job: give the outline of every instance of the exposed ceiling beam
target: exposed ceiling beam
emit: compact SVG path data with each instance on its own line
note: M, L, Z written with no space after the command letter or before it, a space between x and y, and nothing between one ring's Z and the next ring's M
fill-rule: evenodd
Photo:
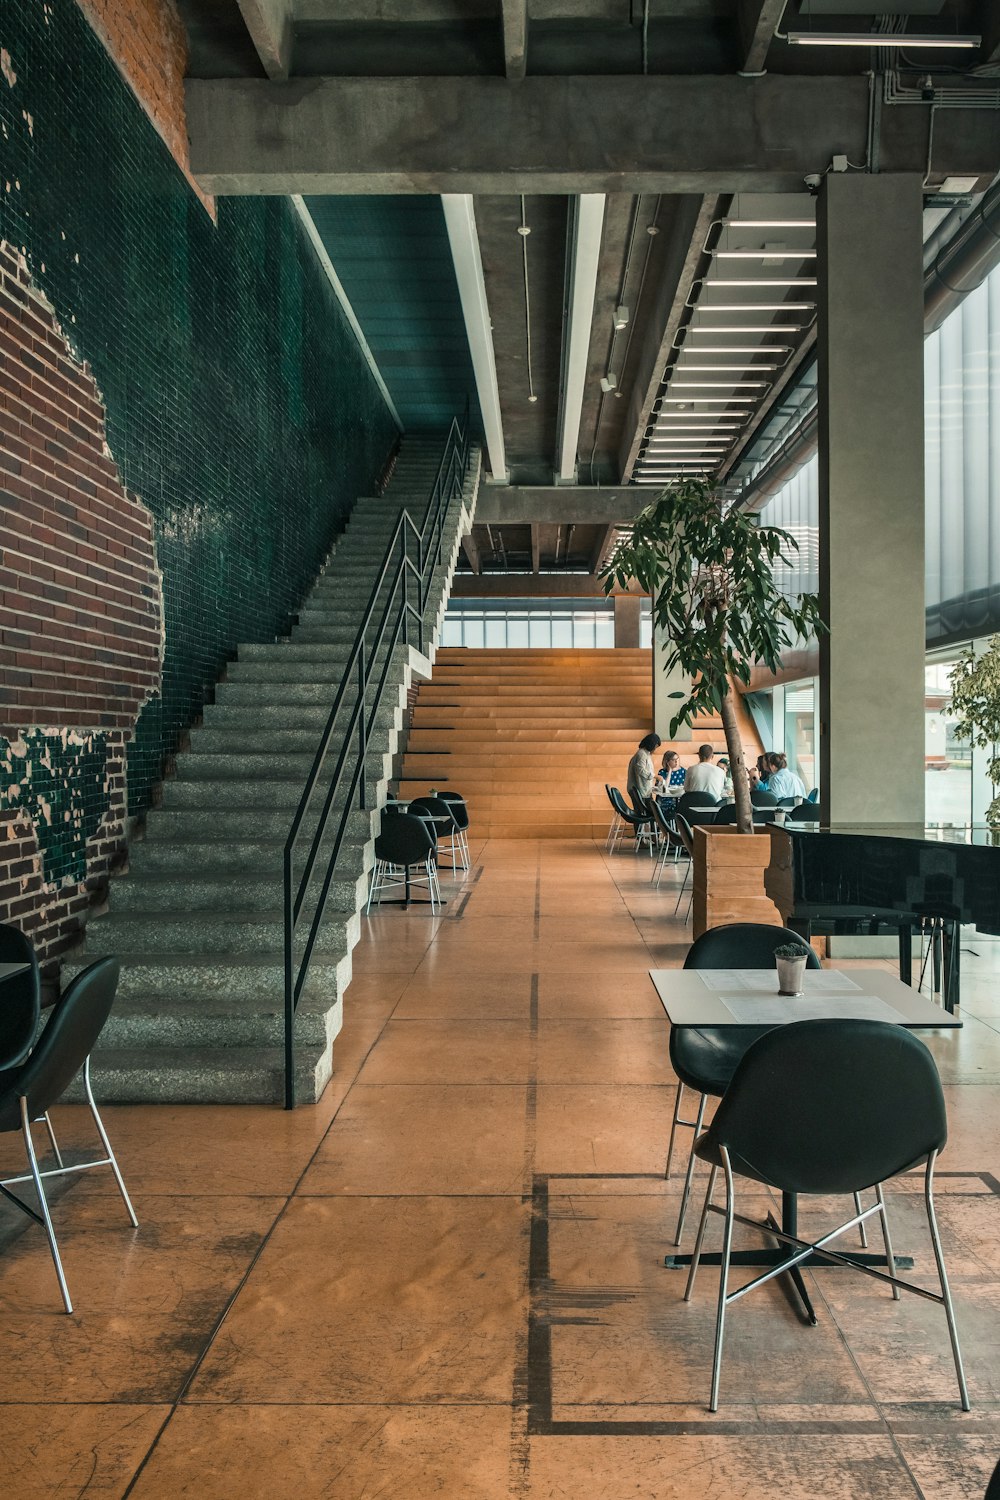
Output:
M603 529L594 545L589 564L589 570L592 575L597 575L605 559L606 554L618 529L616 525L611 524Z
M496 482L506 483L507 467L492 332L472 197L462 194L443 194L442 202L467 333L492 474Z
M292 0L238 0L239 8L265 71L271 80L286 80L290 73L293 42L293 25Z
M496 20L498 0L294 0L293 9L295 21L324 24L352 23L421 25ZM565 0L532 0L531 10L532 20L566 22L572 25L584 21L621 22L622 0L574 0L570 7ZM732 0L650 0L650 19L710 20L730 18Z
M664 221L657 243L660 260L655 276L649 277L649 306L638 309L640 341L633 365L635 373L629 396L629 407L619 456L621 477L630 477L659 390L667 359L688 298L692 281L697 274L703 246L712 223L720 214L720 200L716 195L702 199L688 196L668 205L669 222Z
M540 528L538 524L532 524L530 529L531 541L531 572L536 575L540 572Z
M526 75L528 19L527 0L501 0L503 38L506 76L510 80L521 80Z
M437 78L309 78L280 83L244 79L190 80L186 87L192 169L204 190L214 194L540 193L802 191L805 174L825 171L835 153L863 160L868 133L868 80L862 76L808 77L773 75L752 79L727 76L527 77L514 89L504 79L487 77ZM934 166L941 173L993 178L1000 155L1000 111L954 109L935 115ZM917 107L883 111L879 161L883 172L926 171L927 110Z
M482 560L480 547L471 530L462 535L461 544L467 560L473 573L479 575L482 570Z
M475 519L477 524L523 525L537 522L554 524L610 525L631 521L649 498L636 487L518 486L501 487L482 485L479 492Z
M576 483L578 446L604 221L606 198L604 194L583 194L573 200L570 213L566 295L564 309L563 342L556 476L558 483Z
M739 22L744 58L743 71L748 74L756 74L763 71L768 51L787 4L787 0L739 0Z
M1000 61L1000 11L992 0L982 0L981 11L981 23L983 39L980 63L994 64Z
M568 598L578 597L599 598L604 597L603 585L592 574L559 571L541 574L537 576L526 573L491 572L478 575L461 572L455 574L451 590L452 596L473 597L545 597ZM612 594L642 594L636 585L632 585L627 589L613 588Z

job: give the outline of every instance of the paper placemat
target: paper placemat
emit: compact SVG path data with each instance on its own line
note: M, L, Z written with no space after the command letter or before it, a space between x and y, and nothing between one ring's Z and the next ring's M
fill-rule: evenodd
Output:
M715 992L752 993L778 995L777 972L775 968L763 969L734 969L704 969L698 971L706 987ZM833 993L860 992L860 986L843 972L834 970L807 970L803 977L803 990L810 993Z
M901 1025L906 1021L900 1012L878 997L860 994L841 999L780 996L769 997L760 995L721 995L720 999L733 1018L741 1024L754 1025L782 1025L792 1021L826 1019L849 1020L857 1019L882 1021Z

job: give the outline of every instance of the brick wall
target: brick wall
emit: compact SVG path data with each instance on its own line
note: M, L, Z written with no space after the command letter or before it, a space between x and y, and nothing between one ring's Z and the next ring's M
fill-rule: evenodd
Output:
M202 193L190 174L184 95L184 79L187 62L187 41L184 27L173 0L77 0L83 11L199 198L210 212L214 213L214 199Z
M0 25L0 143L0 529L0 717L0 915L21 922L48 955L63 948L124 849L125 818L142 817L174 752L240 642L268 640L283 631L360 494L372 493L396 434L394 425L297 218L283 199L221 201L213 224L75 0L5 7Z

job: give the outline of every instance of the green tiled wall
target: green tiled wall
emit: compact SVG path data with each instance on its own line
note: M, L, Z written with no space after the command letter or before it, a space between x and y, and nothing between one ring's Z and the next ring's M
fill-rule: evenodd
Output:
M27 0L4 6L0 42L10 55L14 86L0 77L0 236L26 252L31 270L80 356L90 362L107 407L108 442L125 483L153 513L164 594L165 640L162 693L142 710L129 757L130 811L142 810L169 754L240 641L264 640L282 631L359 494L370 493L395 436L395 427L290 204L284 199L221 200L213 224L73 0ZM60 869L73 869L72 851L60 850Z

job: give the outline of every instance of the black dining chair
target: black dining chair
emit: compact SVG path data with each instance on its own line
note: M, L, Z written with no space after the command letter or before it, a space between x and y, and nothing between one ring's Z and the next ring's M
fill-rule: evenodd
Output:
M687 860L685 872L675 905L674 916L678 913L689 879L692 883L687 909L685 913L684 922L689 917L693 903L693 880L692 873L694 866L694 839L691 825L685 816L679 810L674 817L674 826Z
M673 1026L669 1034L670 1063L679 1080L676 1094L664 1176L669 1181L678 1126L689 1128L693 1131L674 1242L680 1244L689 1202L695 1166L694 1143L702 1129L708 1097L722 1098L741 1059L749 1047L772 1028L764 1026L704 1027ZM821 969L819 957L791 930L766 924L739 923L710 928L693 943L684 960L684 969L724 969L729 968L774 969L776 947L796 943L807 952L807 968ZM685 1086L700 1095L694 1120L680 1117Z
M713 822L716 826L735 825L738 821L738 811L735 803L727 803L717 808ZM754 826L761 826L773 822L776 809L774 805L766 806L754 803L752 807L752 819Z
M788 811L786 817L786 822L812 822L821 823L827 821L825 809L818 803L803 801Z
M454 846L457 840L458 852L462 862L462 868L467 869L471 867L467 832L470 825L470 818L466 801L462 795L453 791L443 790L438 793L438 799L447 804L454 823L454 830L451 841L453 850L452 867L454 873Z
M755 807L762 808L774 808L778 806L778 799L771 793L758 788L752 788L750 794L752 803Z
M623 827L623 820L616 804L614 793L621 797L620 790L605 783L605 790L612 809L612 817L605 843L606 852L612 852Z
M651 812L638 810L629 807L619 789L611 787L610 792L611 800L622 821L619 843L624 836L625 828L631 826L635 835L636 852L646 842L652 857L656 840Z
M409 907L413 885L428 888L432 915L440 898L437 871L434 860L435 842L430 819L407 813L397 813L382 822L380 833L375 841L375 863L372 870L366 912L370 914L373 900L380 904L385 889L403 887L404 895L400 904Z
M93 1094L90 1073L90 1055L113 1006L119 973L119 961L112 956L95 961L74 978L63 992L28 1059L20 1066L0 1073L0 1132L21 1132L28 1163L29 1173L0 1181L2 1195L44 1226L66 1313L74 1311L44 1188L45 1180L99 1167L110 1166L133 1228L139 1225ZM56 1168L40 1169L31 1133L31 1123L48 1115L82 1067L86 1100L106 1155L96 1160L64 1166L60 1157ZM27 1182L33 1183L41 1211L37 1213L11 1189Z
M658 888L666 862L673 852L675 865L683 852L686 858L686 849L675 825L673 816L665 813L656 797L649 799L649 806L659 838L659 843L656 860L650 878L654 888Z
M689 814L694 811L702 811L718 807L720 799L707 792L689 791L683 793L677 801L677 811L690 820Z
M806 1020L778 1027L759 1039L743 1056L707 1130L695 1141L695 1155L711 1168L685 1294L687 1301L693 1292L709 1214L721 1215L724 1221L710 1407L717 1411L726 1312L730 1304L749 1290L813 1259L855 1269L891 1285L896 1298L902 1288L944 1307L963 1411L971 1409L933 1199L934 1167L947 1139L945 1102L935 1061L925 1044L904 1027L874 1020ZM828 1196L876 1190L876 1204L811 1242L736 1212L735 1179L738 1175L782 1193ZM924 1201L940 1289L936 1293L898 1277L885 1218L883 1182L923 1165ZM789 1257L732 1294L726 1289L735 1222L775 1237L789 1249ZM881 1272L827 1246L844 1232L873 1214L881 1216L889 1273ZM725 1178L725 1208L712 1202L719 1171Z
M1000 1500L1000 1461L998 1460L983 1500Z
M35 1036L40 1015L41 987L39 965L33 944L21 930L13 925L3 924L0 928L0 964L26 964L25 972L8 977L0 986L0 1071L20 1064L28 1054Z

